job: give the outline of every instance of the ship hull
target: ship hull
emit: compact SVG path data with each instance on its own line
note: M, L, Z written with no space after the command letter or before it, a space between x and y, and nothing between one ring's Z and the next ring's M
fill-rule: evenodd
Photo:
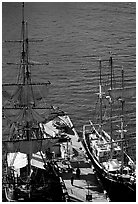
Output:
M62 202L68 200L68 194L66 189L61 180L59 171L58 166L54 163L52 161L60 159L65 159L66 155L61 149L59 144L63 143L67 145L67 137L72 135L73 137L76 133L76 132L70 119L67 115L58 115L51 120L44 124L45 131L43 135L47 134L51 139L53 146L51 146L51 150L48 155L48 147L45 147L45 155L40 154L40 152L33 154L31 161L31 169L35 169L32 171L38 174L34 173L35 176L31 173L30 183L28 185L24 181L22 184L22 178L18 177L18 182L13 179L12 182L12 186L11 188L10 174L5 176L4 175L6 187L4 188L3 199L9 202L31 202L42 201L53 202ZM17 169L19 166L19 160L21 163L21 167L23 162L23 158L26 158L25 153L21 153L17 153L15 158L13 157L14 153L9 153L13 155L8 159L14 158L14 163L18 163ZM53 121L57 121L55 120L62 121L65 123L64 127L55 127ZM23 172L26 176L28 167L26 166L21 168ZM53 132L59 132L58 138L53 138ZM56 155L53 155L52 151L55 151ZM48 166L47 166L45 170L45 161ZM62 136L59 135L62 130ZM54 146L55 143L58 146ZM50 148L50 141L49 143L48 142ZM25 146L25 151L27 149ZM44 141L46 141L46 137L45 139ZM42 183L43 180L43 185Z
M54 166L51 165L49 170L47 170L37 169L38 173L33 176L29 184L25 183L21 183L21 178L18 178L18 181L13 184L8 184L8 180L7 179L7 184L4 189L4 196L3 200L5 201L12 202L35 202L39 201L44 202L61 202L66 201L66 196L67 198L68 194L66 190L60 175L58 175L58 170L55 169ZM42 179L42 177L44 181L42 184Z
M132 184L127 182L123 182L120 178L115 175L113 176L109 175L109 173L102 168L102 167L93 154L90 150L87 144L85 138L83 141L83 144L85 148L89 158L91 161L98 177L100 180L103 186L103 187L106 191L108 196L112 202L136 202L136 193L135 184Z

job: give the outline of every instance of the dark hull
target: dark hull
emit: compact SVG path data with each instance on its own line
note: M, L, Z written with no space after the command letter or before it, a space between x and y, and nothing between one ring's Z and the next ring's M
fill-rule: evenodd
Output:
M61 184L60 186L55 183L55 185L52 185L52 189L43 188L43 189L38 190L34 190L30 192L22 192L17 189L12 191L11 190L9 186L5 187L3 195L3 201L14 202L67 202L69 199L68 194L66 189L63 190ZM17 192L18 190L18 194Z
M136 188L135 184L131 184L130 182L125 182L118 177L119 176L113 175L113 177L110 173L110 176L102 167L95 157L91 152L88 147L85 140L84 139L83 144L84 146L88 155L89 159L91 160L97 175L102 183L103 186L106 191L108 196L112 202L136 202Z
M54 165L49 164L49 169L44 170L42 169L37 169L37 173L34 173L35 175L31 177L31 179L29 183L21 183L21 179L17 179L19 181L10 183L7 179L6 184L4 188L3 197L3 201L14 202L64 202L68 200L68 193L64 183L61 177L58 169L56 169ZM42 182L43 180L44 178L44 182Z

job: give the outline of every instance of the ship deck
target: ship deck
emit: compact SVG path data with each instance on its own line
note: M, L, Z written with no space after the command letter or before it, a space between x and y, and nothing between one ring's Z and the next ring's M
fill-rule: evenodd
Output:
M87 168L82 167L84 168L80 168L81 172L80 179L76 178L76 176L75 172L73 172L74 178L73 187L70 180L72 173L63 173L62 177L65 183L70 199L71 201L73 198L77 201L84 202L88 201L86 197L88 196L86 195L91 195L91 196L90 200L94 202L107 202L108 200L108 199L104 193L103 189L102 188L98 182L96 177L92 169L92 168L85 167Z
M86 154L85 150L77 136L76 134L76 136L72 136L72 145L74 149L75 149L77 153L74 155L73 159L70 160L70 165L72 168L73 169L72 172L67 170L62 173L62 177L66 186L71 202L72 201L87 202L85 201L100 202L108 202L109 200L100 182L97 178L94 171L93 167L90 160L88 158ZM81 172L80 175L80 178L77 178L76 174L76 170L78 166ZM73 174L74 180L73 185L71 185L71 177Z

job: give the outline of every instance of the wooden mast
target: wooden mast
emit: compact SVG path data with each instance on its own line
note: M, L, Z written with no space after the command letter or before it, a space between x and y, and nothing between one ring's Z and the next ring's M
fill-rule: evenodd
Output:
M122 97L120 100L122 108L121 121L121 131L120 129L121 135L121 140L125 139L124 138L124 132L127 130L124 130L124 105L125 101ZM124 161L124 144L122 141L121 146L121 168L122 166L121 170L123 171ZM122 76L122 92L124 89L124 71L122 66L122 72L121 70Z
M25 50L25 28L24 13L24 1L22 4L22 56L21 60L23 71L22 69L23 73L23 84L25 84L25 53L26 55Z
M101 67L101 59L100 59L99 63L99 67L100 71L99 69L100 73L99 84L99 93L100 107L100 135L102 132L102 80Z
M28 36L27 23L25 23L24 18L24 3L22 3L22 42L23 40L22 49L22 67L23 71L22 69L23 77L23 85L28 85L30 81L30 77L28 67ZM30 122L26 121L26 138L29 142L30 138L30 132L29 123ZM28 166L28 176L30 175L31 167L30 158L30 154L27 154ZM26 109L30 108L28 102L26 105ZM27 94L27 102L28 100L28 92Z
M110 140L111 144L111 158L112 160L113 152L113 148L112 139L113 141L112 134L113 134L112 127L112 98L110 101L110 128L111 142ZM110 88L112 91L113 86L113 82L112 79L113 73L112 60L112 56L110 56L110 61L109 59L111 71L110 75L111 73L110 84Z

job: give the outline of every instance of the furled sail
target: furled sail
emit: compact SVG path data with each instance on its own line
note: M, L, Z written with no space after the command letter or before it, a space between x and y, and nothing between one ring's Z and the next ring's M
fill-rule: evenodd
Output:
M11 109L9 110L5 109L4 112L5 117L8 119L9 123L17 122L18 121L20 123L25 122L23 121L28 122L32 121L43 122L45 120L45 116L44 114L40 114L35 110L37 109L27 108L25 107L21 109Z
M27 159L27 155L19 152L15 153L8 153L7 156L7 162L8 166L11 166L15 168L16 169L22 168L26 166L28 163Z
M28 122L35 121L40 122L44 121L44 118L40 115L34 110L32 109L27 109L25 108L21 110L19 115L18 115L15 117L13 122L17 122L15 121L22 122L23 121Z
M23 141L15 141L3 142L4 147L5 151L9 153L13 153L18 152L28 154L36 153L36 152L40 151L41 147L41 141L35 141L37 140L31 141L27 141L21 140Z
M109 89L109 94L112 99L116 100L121 99L125 99L133 97L137 96L136 95L136 87L129 87L125 88L124 89L122 88L118 88L110 90Z
M5 100L8 99L6 100L11 100L11 93L8 92L5 88L4 86L2 89L2 95Z
M13 153L18 152L26 154L30 154L31 155L32 153L36 153L40 151L44 152L50 148L52 148L57 142L58 144L58 138L50 139L52 138L46 138L42 140L36 139L28 141L26 140L7 141L3 141L4 148L7 153Z
M28 164L27 155L23 153L18 152L16 153L8 153L7 156L7 162L8 166L10 166L14 167L15 170L18 169L25 167ZM41 154L39 152L36 154L32 154L31 165L37 167L37 168L46 169L44 168L44 164Z
M23 106L34 105L34 104L36 105L41 99L46 98L48 91L48 86L50 83L49 81L48 83L44 83L20 84L7 84L3 85L3 89L2 91L3 95L3 99L4 101L8 101L13 102L14 105Z

